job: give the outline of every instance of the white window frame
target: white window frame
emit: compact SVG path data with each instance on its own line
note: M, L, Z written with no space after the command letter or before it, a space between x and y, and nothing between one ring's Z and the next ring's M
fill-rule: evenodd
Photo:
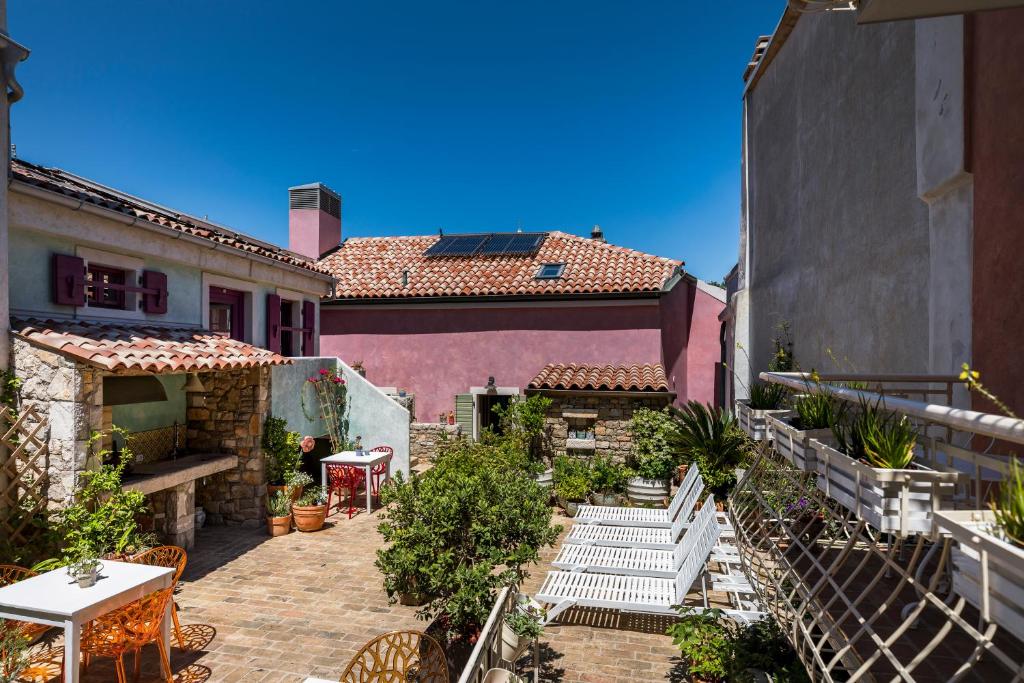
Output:
M473 432L472 437L474 441L478 439L481 431L480 422L480 405L478 397L487 394L503 396L517 396L521 395L521 391L519 387L502 387L494 387L494 391L489 391L487 387L471 387L469 392L473 397Z
M540 280L551 280L560 279L563 275L566 264L563 262L551 262L547 263L541 263L536 272L534 278ZM546 276L542 274L547 267L557 267L558 269L557 273L552 276Z

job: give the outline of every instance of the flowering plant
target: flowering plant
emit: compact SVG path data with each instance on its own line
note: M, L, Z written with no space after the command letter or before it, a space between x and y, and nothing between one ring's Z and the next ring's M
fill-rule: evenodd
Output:
M302 439L300 443L300 447L303 453L308 453L312 451L315 446L315 438L309 435L305 435Z
M345 415L347 388L344 378L338 374L334 368L321 368L317 375L309 377L303 387L301 395L302 408L307 419L312 420L316 417L309 414L305 401L305 386L311 386L317 399L319 410L319 415L323 421L334 452L342 451L346 442L347 422Z

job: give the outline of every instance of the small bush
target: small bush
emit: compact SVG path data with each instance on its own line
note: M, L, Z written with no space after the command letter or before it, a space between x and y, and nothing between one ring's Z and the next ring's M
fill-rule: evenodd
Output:
M265 423L263 436L261 442L266 458L267 480L270 485L285 485L289 477L298 470L301 460L301 451L300 446L301 434L287 430L287 423L283 418L268 417Z
M626 489L630 471L623 465L615 461L611 456L603 455L593 457L590 468L590 487L594 493L611 494L623 493Z
M690 401L681 409L672 409L678 424L678 444L683 460L697 467L706 486L718 499L725 499L736 483L735 470L745 458L750 444L732 416L721 408Z
M575 502L585 500L592 490L590 466L585 459L563 455L555 459L553 471L554 487L555 494L561 499Z
M836 424L839 414L835 398L819 389L819 390L802 395L793 402L793 408L797 414L792 420L793 426L802 431L830 428Z
M671 477L679 460L677 447L678 433L677 425L667 409L659 411L641 408L634 412L630 422L630 430L632 437L632 447L629 458L629 465L635 476L647 479L663 480Z

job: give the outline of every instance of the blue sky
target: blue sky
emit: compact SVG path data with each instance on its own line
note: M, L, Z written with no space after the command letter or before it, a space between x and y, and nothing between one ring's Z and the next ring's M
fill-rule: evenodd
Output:
M785 3L748 0L733 3L564 1L552 2L284 2L265 0L178 0L174 2L9 0L10 34L33 51L18 73L27 95L12 110L12 137L21 158L67 170L283 245L287 243L287 186L321 180L342 194L344 236L450 232L559 229L584 235L599 222L611 242L685 260L691 273L719 280L736 260L741 122L741 75L758 35L771 32Z

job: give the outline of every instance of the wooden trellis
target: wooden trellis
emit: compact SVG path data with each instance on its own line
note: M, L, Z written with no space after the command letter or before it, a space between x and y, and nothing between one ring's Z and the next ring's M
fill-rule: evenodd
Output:
M44 530L32 522L45 514L47 499L46 495L48 448L47 443L38 436L45 432L46 422L30 404L20 414L5 406L0 406L0 486L0 537L10 545L21 546L30 545Z

